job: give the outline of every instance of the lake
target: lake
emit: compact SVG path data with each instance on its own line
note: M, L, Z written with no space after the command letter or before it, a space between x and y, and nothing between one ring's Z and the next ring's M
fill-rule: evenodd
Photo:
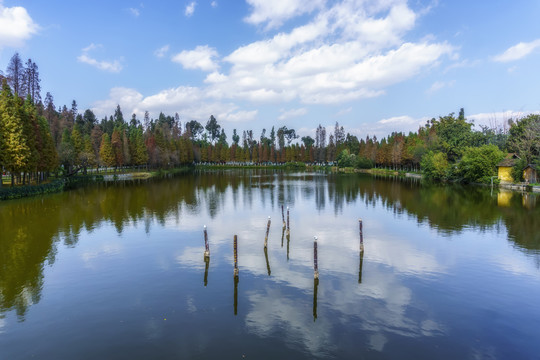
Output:
M534 195L478 187L422 185L418 180L377 177L361 174L297 173L257 170L228 170L203 172L143 182L103 183L47 196L0 202L0 359L313 359L540 359L540 199ZM234 276L233 236L238 235L238 278ZM314 280L314 235L317 239L319 280ZM207 229L210 257L205 260L204 225ZM290 236L283 227L282 205L285 219L289 210ZM359 219L362 219L364 252L360 251ZM271 219L267 249L264 245L269 215Z

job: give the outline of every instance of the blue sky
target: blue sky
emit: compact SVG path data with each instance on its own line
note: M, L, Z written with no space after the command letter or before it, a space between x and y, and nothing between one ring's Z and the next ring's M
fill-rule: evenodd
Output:
M135 112L141 120L146 109L156 118L160 111L172 115L177 111L183 122L194 119L204 124L212 114L231 136L233 128L260 133L263 128L286 126L303 135L313 136L318 125L333 127L337 121L349 132L363 138L367 135L385 136L394 131L414 131L428 119L465 109L466 116L478 124L502 124L504 120L540 110L540 46L540 1L384 0L259 0L119 1L0 0L0 69L5 70L13 53L18 52L24 60L30 58L38 64L42 81L42 97L48 91L52 93L57 106L77 101L80 111L91 107L99 118L113 113L119 103L126 118Z

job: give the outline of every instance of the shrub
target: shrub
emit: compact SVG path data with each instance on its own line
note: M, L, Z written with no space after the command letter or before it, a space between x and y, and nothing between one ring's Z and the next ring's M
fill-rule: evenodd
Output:
M445 154L441 152L428 151L422 158L421 163L422 172L424 176L428 180L446 180L449 170L449 166L448 161Z
M497 176L497 165L504 157L504 153L495 145L484 145L480 147L467 147L465 150L462 158L458 165L458 174L462 177L463 181L468 183L475 182L490 183L491 176Z
M21 198L31 196L43 194L59 192L63 190L65 185L65 181L63 179L59 179L52 182L46 184L12 187L4 187L0 188L0 200L4 200Z

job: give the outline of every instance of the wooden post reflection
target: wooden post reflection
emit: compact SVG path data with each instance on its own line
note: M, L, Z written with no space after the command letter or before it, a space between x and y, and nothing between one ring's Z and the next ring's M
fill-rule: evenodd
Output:
M360 244L360 251L362 252L364 251L363 234L363 228L362 219L359 219L359 226Z
M317 238L318 237L314 236L314 278L317 279L318 279L319 275L318 266L318 261L317 242Z
M207 228L205 224L204 226L204 232L205 248L204 257L206 258L210 256L209 245L208 241Z
M264 252L266 261L268 276L272 275L271 274L271 270L268 257L268 252L267 247L264 247Z
M359 273L358 280L359 285L362 281L362 274L363 260L364 252L362 249L360 252Z
M313 305L313 314L314 322L317 318L317 304L318 290L319 280L320 279L316 278L314 280L314 286Z
M238 307L238 289L239 277L240 276L236 275L234 277L234 313L235 317L237 315Z
M285 228L284 226L282 230L281 242L281 246L283 249L284 240Z
M208 274L210 258L205 256L204 258L205 264L204 282L204 286L206 287L208 282Z
M286 224L284 214L284 207L285 206L281 205L282 214L283 228L284 230L286 226Z
M291 235L290 234L290 229L289 214L289 207L287 207L287 236Z
M271 223L271 219L269 215L268 220L267 226L265 239L264 246L265 250L267 248L268 240L269 231Z
M239 272L238 267L238 258L237 239L237 235L234 235L233 247L234 257L234 276L238 276Z
M234 251L234 315L237 315L238 301L238 284L239 280L238 259L238 252L237 235L234 235L233 249Z
M289 255L290 239L290 235L288 234L286 235L287 243L287 262L289 259Z

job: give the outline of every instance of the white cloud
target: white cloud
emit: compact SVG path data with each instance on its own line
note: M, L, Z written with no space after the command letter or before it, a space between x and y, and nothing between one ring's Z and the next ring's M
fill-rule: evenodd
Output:
M211 4L212 7L215 8L219 5L218 4L217 1L212 1Z
M235 122L246 121L250 121L256 118L258 111L256 110L249 111L239 110L237 104L221 102L210 98L204 91L196 87L180 86L180 87L163 90L158 93L146 97L135 89L119 87L111 89L108 99L98 101L94 103L92 109L98 117L108 115L115 109L117 105L120 105L124 113L130 114L134 113L141 118L145 111L149 111L151 116L157 117L160 112L171 114L178 112L183 118L195 119L200 121L205 120L212 114L221 120Z
M30 16L24 7L14 6L16 7L4 7L0 0L0 50L4 47L18 47L23 45L25 41L29 39L39 31L39 27Z
M255 120L258 114L258 110L253 110L251 111L239 111L232 113L227 114L221 118L226 121L233 122L244 122L251 121Z
M131 14L135 17L139 17L140 15L140 10L136 8L130 8L128 9Z
M164 45L164 46L154 51L154 55L159 58L161 58L165 56L168 52L170 48L170 46L168 45Z
M92 109L98 116L106 116L110 114L115 109L117 105L120 105L124 112L128 113L127 111L133 112L130 110L136 109L143 99L143 95L136 91L137 90L121 87L111 88L109 95L109 99L95 102Z
M194 14L195 9L196 5L196 3L197 2L193 1L186 6L185 11L185 16L190 17Z
M216 50L206 45L202 46L198 46L193 50L185 50L174 56L173 55L172 61L182 64L183 67L187 69L199 69L205 71L213 71L217 70L218 66L216 62L215 63L213 59L219 55Z
M430 71L446 60L454 63L458 58L455 47L445 42L439 42L433 37L425 37L421 40L405 42L404 36L413 29L421 12L415 13L404 0L346 0L335 2L298 0L278 2L249 1L253 11L245 21L273 27L295 16L310 14L307 21L291 29L239 47L222 57L210 46L202 45L190 50L185 50L173 56L172 60L187 69L198 69L209 72L201 87L181 87L169 89L145 97L138 106L139 110L173 111L207 119L210 113L222 115L230 121L243 121L257 118L257 110L242 108L235 103L267 103L282 104L293 101L303 104L340 104L384 95L387 87L407 80ZM363 130L362 134L386 135L395 129L383 121ZM405 121L397 131L417 130L418 124ZM283 112L280 116L286 118L296 114ZM346 111L340 112L337 116L352 111L344 106ZM439 87L452 85L448 83L434 85ZM227 63L223 70L220 66L221 62ZM204 106L213 108L204 110Z
M278 120L285 120L291 118L304 116L308 112L306 108L299 108L297 109L293 109L285 111L286 110L281 110L281 114L278 118Z
M345 115L351 112L352 112L352 107L347 107L349 108L342 109L335 114L336 117L344 116Z
M271 38L254 42L238 48L223 59L232 65L226 81L214 85L221 94L252 101L289 101L296 98L304 103L339 103L383 95L385 87L407 80L437 65L445 55L452 59L455 52L454 47L446 43L433 43L426 40L419 43L405 43L401 37L414 26L416 15L401 0L383 2L369 2L354 6L346 1L339 3L328 9L323 9L308 23L295 28L287 33L279 33ZM359 25L365 23L371 23L378 31L372 31Z
M204 81L206 83L218 83L227 81L227 76L216 71L213 72L209 74L208 74Z
M429 117L414 118L408 115L401 115L403 116L398 116L382 119L374 123L363 124L359 127L350 131L352 133L365 138L366 135L375 136L380 139L394 132L402 132L406 134L410 132L417 132L420 126L423 126Z
M324 0L281 0L277 1L257 0L247 0L247 3L252 7L252 11L250 15L244 19L247 22L256 25L266 23L266 28L269 29L276 28L280 26L287 20L294 17L311 12L323 6L325 2Z
M480 129L480 125L483 125L495 128L505 127L507 129L509 128L508 124L508 120L512 119L514 120L519 119L526 116L530 114L540 114L540 109L535 111L502 111L487 113L480 113L469 115L465 114L467 119L470 121L474 121L474 123L478 130Z
M76 58L80 62L88 64L101 70L116 73L120 72L123 68L119 60L107 61L99 61L89 55L89 51L90 52L94 50L101 49L104 47L100 44L93 44L93 43L86 47L82 49L82 54Z
M455 81L453 79L452 81L444 82L438 81L434 82L431 86L427 91L428 94L432 94L446 87L452 87L455 83Z
M536 48L540 47L540 39L529 42L521 42L509 48L504 52L494 57L493 60L499 62L506 62L515 61L520 59L528 55L533 52Z

